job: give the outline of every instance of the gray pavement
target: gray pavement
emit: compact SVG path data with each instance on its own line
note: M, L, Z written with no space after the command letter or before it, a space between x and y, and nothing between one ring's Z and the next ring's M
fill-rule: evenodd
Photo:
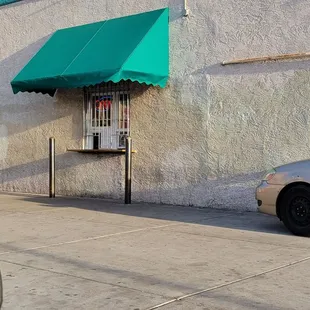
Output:
M310 239L292 236L276 218L252 212L244 213L211 209L200 209L142 204L125 205L114 201L90 199L58 198L52 200L41 196L2 194L0 196L0 267L3 273L5 294L4 309L128 309L132 310L165 309L310 309L309 281L310 277Z

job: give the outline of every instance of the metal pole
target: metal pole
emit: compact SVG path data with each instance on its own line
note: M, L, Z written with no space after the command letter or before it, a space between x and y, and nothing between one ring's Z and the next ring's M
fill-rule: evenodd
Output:
M184 17L188 17L189 15L188 3L187 0L183 0L183 15Z
M49 197L51 198L55 198L55 138L51 137L50 139L49 137Z
M126 144L125 163L125 204L131 204L131 189L132 169L132 141L131 137L127 137L126 140Z

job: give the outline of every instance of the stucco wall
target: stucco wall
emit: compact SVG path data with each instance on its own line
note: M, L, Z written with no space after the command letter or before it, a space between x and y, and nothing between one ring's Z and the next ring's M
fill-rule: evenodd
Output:
M57 193L67 195L85 195L121 198L123 194L123 156L99 156L68 153L66 148L80 148L82 135L82 94L80 90L59 91L55 98L36 94L12 94L9 82L55 30L62 28L169 6L171 10L170 35L171 76L166 89L135 87L132 103L132 136L138 153L134 155L134 168L133 199L152 202L255 210L254 189L262 171L272 166L309 157L309 103L310 99L309 80L310 60L221 67L220 61L236 58L310 51L309 30L309 18L310 8L305 0L229 0L225 1L189 0L190 17L182 18L182 0L137 1L133 0L95 0L91 1L25 0L20 2L0 8L0 169L0 190L44 193L48 191L47 176L48 136L55 136L57 144Z

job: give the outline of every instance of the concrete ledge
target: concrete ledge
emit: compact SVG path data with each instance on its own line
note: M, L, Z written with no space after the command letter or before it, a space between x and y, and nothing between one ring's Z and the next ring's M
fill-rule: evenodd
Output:
M124 149L67 149L67 152L74 152L83 153L96 154L100 153L119 154L126 154L126 150ZM137 153L137 151L135 150L133 150L132 153Z

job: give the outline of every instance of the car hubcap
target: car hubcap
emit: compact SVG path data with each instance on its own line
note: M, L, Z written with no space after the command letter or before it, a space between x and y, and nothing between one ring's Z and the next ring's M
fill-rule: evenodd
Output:
M295 223L301 226L306 226L310 224L310 201L305 197L296 197L291 201L290 208L290 213L292 218Z

